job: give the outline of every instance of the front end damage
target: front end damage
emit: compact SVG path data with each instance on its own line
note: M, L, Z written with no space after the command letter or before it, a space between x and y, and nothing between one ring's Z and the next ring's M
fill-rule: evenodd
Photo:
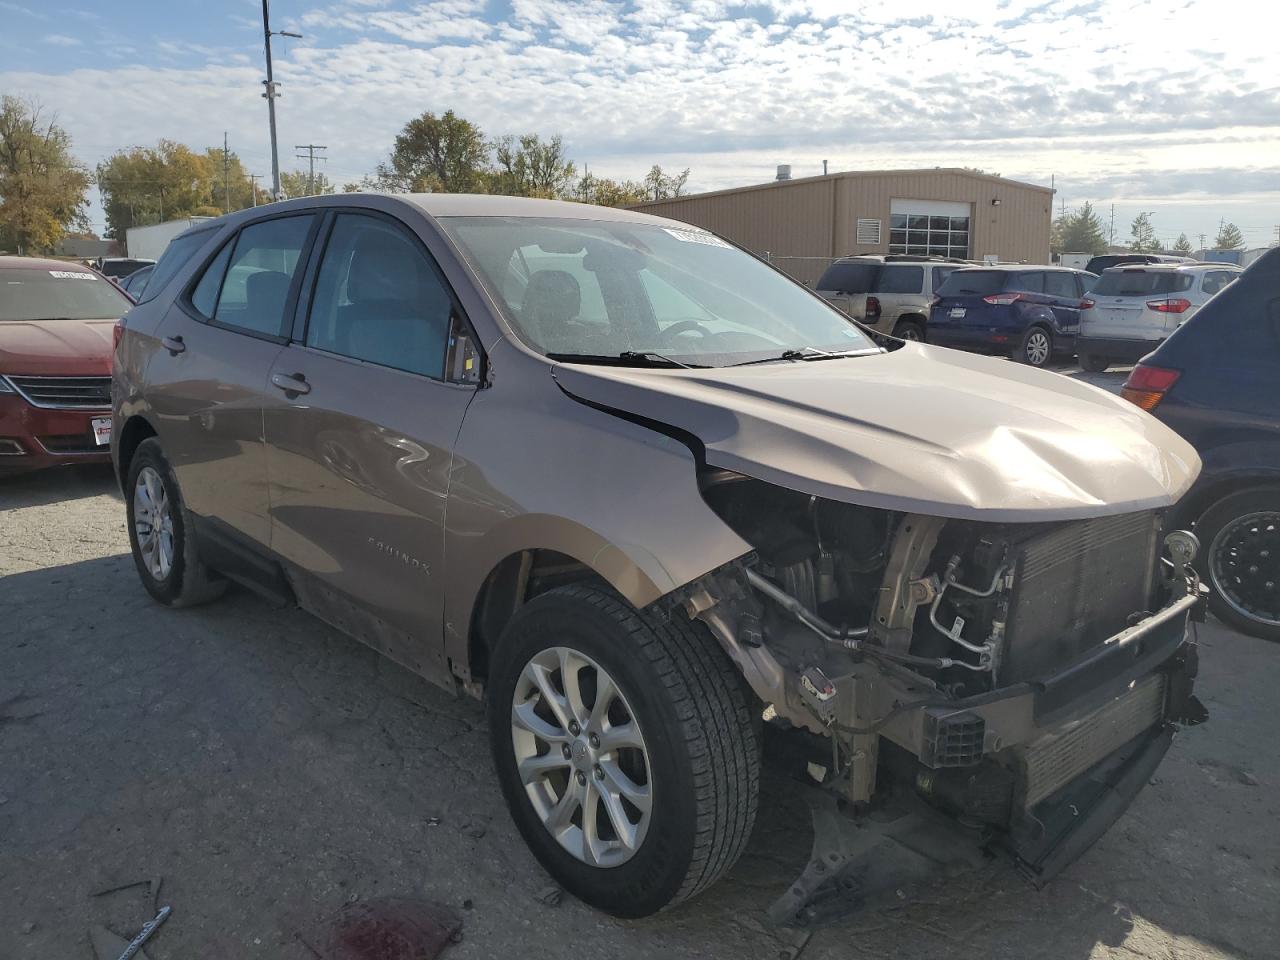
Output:
M1200 722L1205 713L1192 695L1197 653L1187 637L1188 618L1201 604L1201 588L1193 570L1194 536L1163 531L1158 510L1044 523L993 523L900 513L814 497L723 470L703 469L703 498L755 551L685 587L675 597L689 615L705 623L737 663L774 721L829 740L809 769L829 798L815 805L815 848L806 872L774 906L774 921L800 925L925 879L978 866L989 851L1004 850L1037 886L1075 859L1118 818L1164 756L1176 724Z

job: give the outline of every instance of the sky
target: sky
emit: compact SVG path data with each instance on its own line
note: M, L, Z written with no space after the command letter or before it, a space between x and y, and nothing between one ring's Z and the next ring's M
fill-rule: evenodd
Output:
M1058 209L1092 201L1122 243L1136 214L1149 210L1159 239L1214 237L1223 218L1240 226L1249 247L1275 242L1280 224L1280 3L1270 0L566 0L274 0L271 26L304 35L273 40L282 169L301 168L294 144L327 144L322 170L338 184L372 172L405 122L424 111L456 110L490 134L562 134L572 157L598 175L639 179L651 165L690 170L689 187L696 192L772 180L778 163L790 163L796 177L845 170L967 166L1057 188ZM78 159L91 166L118 149L172 138L198 149L221 144L224 131L251 173L270 174L260 0L116 0L110 4L0 0L0 92L36 99L68 130ZM95 196L89 218L101 230L104 218Z

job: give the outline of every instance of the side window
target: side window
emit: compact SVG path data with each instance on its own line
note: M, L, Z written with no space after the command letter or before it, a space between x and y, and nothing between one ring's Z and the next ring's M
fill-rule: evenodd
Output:
M218 295L234 243L230 241L224 245L219 253L206 268L191 295L192 304L200 314L206 318L212 319L217 306Z
M212 315L216 322L261 334L280 336L284 328L284 311L291 283L313 219L310 215L274 219L252 224L242 229L234 241Z
M932 291L936 293L938 289L942 284L947 276L958 267L932 267Z
M336 219L320 265L306 333L306 344L317 349L437 379L444 375L446 350L450 341L453 301L443 281L423 250L407 233L381 219L358 214L340 214Z
M1210 295L1215 294L1224 288L1238 276L1232 271L1210 271L1203 274L1202 287L1203 292Z
M1056 298L1069 299L1078 299L1079 295L1074 275L1068 272L1049 272L1044 275L1045 293Z
M207 229L184 234L171 241L154 267L145 267L134 274L142 274L141 278L135 279L129 290L139 302L153 299L169 281L213 235L214 230Z
M1005 284L1006 290L1036 293L1044 293L1045 274L1041 272L1019 272L1010 273Z
M924 266L886 266L881 269L878 281L873 292L887 294L918 294L923 291L924 275Z

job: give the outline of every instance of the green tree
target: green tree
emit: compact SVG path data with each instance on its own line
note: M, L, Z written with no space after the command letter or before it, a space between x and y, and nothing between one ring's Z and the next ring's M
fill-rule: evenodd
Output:
M70 138L53 117L43 118L39 105L5 95L0 101L0 250L9 249L21 253L50 251L70 229L87 230L86 192L91 182L88 171L72 158Z
M162 139L155 148L139 147L119 151L97 166L97 178L107 221L107 238L122 239L128 227L158 223L188 216L216 216L222 213L221 203L214 203L215 169L208 153L198 154L185 145ZM220 149L216 183L221 183Z
M1133 253L1145 253L1156 252L1161 249L1161 244L1156 238L1154 228L1151 223L1150 214L1142 211L1133 221L1131 227L1132 240L1129 246Z
M489 147L479 127L450 110L439 116L427 111L407 123L397 137L388 162L378 165L377 180L380 188L393 192L439 192L460 193L475 192L483 188L489 160Z
M1215 249L1230 250L1238 249L1244 246L1244 240L1242 232L1234 223L1227 222L1222 224L1215 240Z
M317 172L312 180L308 172L303 170L282 171L280 175L281 189L287 196L292 197L314 196L335 193L336 189L325 174Z
M690 172L688 168L675 175L667 175L660 166L655 164L643 180L647 199L655 200L672 198L681 196L686 185Z
M516 196L557 198L570 193L576 173L576 166L566 155L561 135L555 135L545 142L536 134L525 134L518 138L508 135L494 141L493 148L496 165L490 176L489 190L493 193Z
M1185 255L1187 255L1193 252L1193 247L1189 239L1185 233L1181 233L1172 248L1173 252Z
M617 207L631 206L643 202L648 198L645 184L634 181L622 181L599 177L586 172L579 180L574 192L575 198L583 202L602 206Z
M1090 201L1086 203L1082 207L1067 214L1058 221L1060 252L1077 252L1097 255L1106 252L1108 244L1101 219L1095 212Z
M258 192L257 203L264 203L269 200L268 191L255 187L238 156L233 150L225 155L222 147L210 147L204 152L210 174L209 191L206 201L206 206L217 208L220 213L236 211L254 205L254 190Z

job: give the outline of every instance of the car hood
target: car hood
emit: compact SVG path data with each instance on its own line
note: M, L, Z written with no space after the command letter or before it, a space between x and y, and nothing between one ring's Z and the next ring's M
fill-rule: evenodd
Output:
M63 375L103 375L111 372L114 319L96 320L0 321L0 374Z
M561 389L581 401L691 437L704 448L706 463L816 496L877 507L955 518L1021 522L1080 518L1167 507L1188 489L1201 467L1195 450L1169 428L1115 395L1066 376L934 346L909 343L891 352L866 356L713 369L636 369L559 363L552 371Z

